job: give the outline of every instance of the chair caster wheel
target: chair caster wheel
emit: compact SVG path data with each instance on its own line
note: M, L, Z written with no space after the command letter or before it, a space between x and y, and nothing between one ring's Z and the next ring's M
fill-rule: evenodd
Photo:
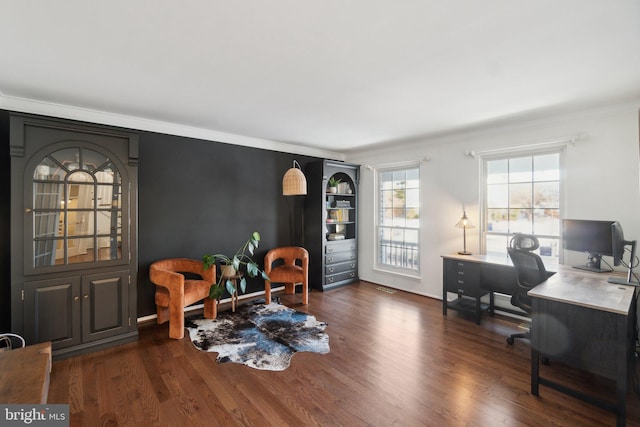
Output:
M506 340L509 345L513 345L514 341L514 338L512 337L508 337Z

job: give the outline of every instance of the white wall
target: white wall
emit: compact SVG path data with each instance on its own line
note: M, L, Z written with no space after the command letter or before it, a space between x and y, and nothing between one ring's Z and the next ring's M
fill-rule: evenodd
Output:
M471 150L477 151L538 143L579 134L586 134L587 138L567 147L563 179L564 193L563 217L586 219L618 220L621 224L627 240L640 239L639 99L629 102L533 120L519 122L445 136L394 144L389 146L347 153L346 160L363 165L361 172L359 206L359 274L361 279L407 291L437 298L442 298L442 262L440 255L462 250L462 230L453 227L461 215L464 203L468 216L479 226L480 221L479 202L480 193L479 172L480 161L464 154ZM421 158L421 278L415 278L374 270L374 256L375 235L374 228L375 204L374 178L375 168L384 165L411 161ZM479 254L479 241L480 227L467 232L467 249ZM567 253L567 264L576 256L576 264L584 261L584 255Z

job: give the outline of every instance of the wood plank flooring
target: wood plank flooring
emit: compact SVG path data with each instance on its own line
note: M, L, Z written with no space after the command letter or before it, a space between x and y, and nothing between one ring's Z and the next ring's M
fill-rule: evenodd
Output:
M53 363L48 403L70 404L71 426L413 426L615 426L614 414L542 386L538 398L530 394L530 350L528 341L519 340L512 346L507 345L505 337L518 330L518 323L508 318L484 316L482 326L460 313L450 311L447 317L443 317L441 301L402 292L386 293L376 284L361 283L326 292L311 291L309 306L299 305L301 295L282 296L282 303L315 316L328 324L331 352L325 355L306 353L295 354L289 369L281 372L259 371L241 365L215 363L215 354L196 351L188 338L173 340L168 338L168 325L142 325L138 342ZM615 395L612 383L551 363L543 372L605 396ZM640 426L640 396L630 390L628 398L628 426Z

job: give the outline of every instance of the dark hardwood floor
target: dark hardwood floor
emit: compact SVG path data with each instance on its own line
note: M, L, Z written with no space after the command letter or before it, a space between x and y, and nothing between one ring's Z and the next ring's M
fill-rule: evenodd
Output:
M510 347L504 338L518 329L518 323L508 318L484 316L481 326L459 313L451 312L443 318L441 301L402 292L388 293L371 283L361 283L323 293L312 291L309 306L299 305L300 295L282 297L283 303L327 322L331 350L329 354L298 353L293 358L290 368L281 372L259 371L241 365L215 363L215 354L196 351L188 338L173 340L168 338L168 325L142 324L138 342L53 363L48 403L69 403L72 426L405 426L615 426L614 414L542 386L538 398L530 394L530 350L528 341L518 340ZM551 363L542 372L573 383L602 396L614 396L613 383ZM640 396L631 390L636 385L631 381L628 399L628 426L640 426Z

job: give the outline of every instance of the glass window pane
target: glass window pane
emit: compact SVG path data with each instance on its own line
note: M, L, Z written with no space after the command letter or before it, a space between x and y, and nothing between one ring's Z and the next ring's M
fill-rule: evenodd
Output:
M532 157L521 157L519 158L515 158L509 159L509 183L524 182L532 182Z
M524 184L509 184L509 208L532 208L532 186L529 182Z
M533 233L537 235L559 236L560 230L560 226L559 209L534 209L534 228Z
M508 183L508 159L503 159L501 160L493 160L487 162L487 184L491 184Z
M380 189L383 190L389 190L392 188L393 180L393 173L391 172L380 172L379 177Z
M102 166L110 160L100 153L92 150L85 149L81 149L81 153L82 169L94 172L98 167Z
M406 191L406 203L407 207L419 207L419 190L417 189L411 189Z
M509 188L508 184L499 184L495 185L487 185L487 208L508 208L509 204L508 197L509 199Z
M509 236L501 235L486 235L486 250L487 254L494 255L506 255L506 249L508 246L510 238Z
M418 188L419 186L419 170L417 169L410 169L406 171L406 181L407 179L406 187L409 188Z
M510 220L509 231L511 233L522 233L531 234L533 231L532 210L528 209L509 209L509 216Z
M64 172L71 171L79 169L80 153L78 148L67 148L54 152L49 155L67 170Z
M34 266L36 267L114 259L121 256L122 228L122 194L121 177L115 165L104 155L90 149L69 148L56 151L43 159L34 170L33 197L33 242ZM95 240L98 234L104 236Z
M385 208L381 210L382 212L382 216L381 214L380 221L381 225L390 225L392 224L393 214L393 209L389 208Z
M70 264L86 262L94 262L93 238L74 238L67 240L67 253L68 258L67 262Z
M559 156L556 152L552 154L544 155L539 155L534 157L534 181L549 181L553 180L557 182L560 178L559 161Z
M534 183L534 206L540 208L559 208L559 181L551 181L549 182Z
M67 211L67 223L66 236L82 236L93 235L95 230L94 231L93 211Z
M508 209L487 209L487 232L508 233L509 231L509 224Z

